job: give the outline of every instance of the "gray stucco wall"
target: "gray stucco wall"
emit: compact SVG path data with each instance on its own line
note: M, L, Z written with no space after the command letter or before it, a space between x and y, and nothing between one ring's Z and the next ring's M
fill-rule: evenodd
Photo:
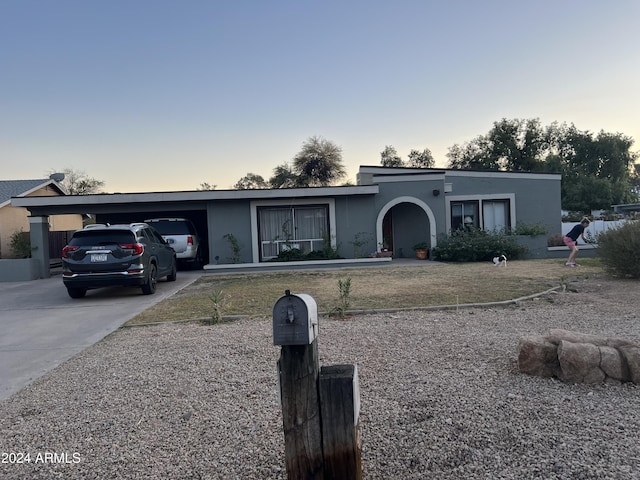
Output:
M486 195L509 195L515 199L515 223L540 223L546 226L550 234L561 230L560 207L560 176L501 175L489 172L466 172L462 174L452 174L415 181L408 180L378 183L379 193L374 195L354 195L333 197L335 208L335 224L331 225L331 235L335 237L338 253L344 257L365 256L380 249L377 228L385 210L393 210L393 246L395 256L412 257L415 243L448 233L447 205L452 197L476 197ZM254 262L252 229L257 229L256 221L251 216L251 201L247 199L211 202L208 206L207 217L209 228L210 263L231 264L232 253L230 242L224 238L224 234L233 234L240 245L240 263ZM309 204L325 203L329 197L308 199ZM365 242L356 249L353 243L357 240ZM445 192L445 184L451 184L451 192ZM305 201L299 198L295 202Z
M413 257L413 245L424 240L431 244L431 237L446 233L446 215L445 206L444 183L442 179L431 179L422 181L411 181L387 182L379 184L380 192L375 199L375 204L377 212L383 211L387 206L394 204L392 208L393 220L393 247L395 257ZM434 226L423 208L425 206L432 215ZM435 190L439 191L437 195L433 194Z
M41 278L45 278L49 277L49 272L43 277L41 261L35 258L29 258L25 259L0 259L0 282L12 282L27 281Z
M377 212L374 201L375 196L355 196L351 197L336 197L335 202L336 224L331 234L336 236L336 245L340 256L347 258L354 258L356 254L354 243L358 235L358 241L367 242L358 248L358 256L364 257L377 250L375 232L375 227Z
M474 176L458 176L449 173L445 181L452 184L452 191L446 194L450 196L505 194L515 194L516 211L515 211L516 223L524 223L531 224L540 223L547 227L549 234L559 232L561 227L561 200L560 177L555 175L518 175L516 179L514 176L496 174L488 177Z
M233 252L229 241L224 236L231 233L237 240L240 247L240 263L248 263L253 261L252 256L251 223L250 204L249 200L238 200L236 201L219 201L208 205L207 212L209 239L210 263L227 264L232 263Z

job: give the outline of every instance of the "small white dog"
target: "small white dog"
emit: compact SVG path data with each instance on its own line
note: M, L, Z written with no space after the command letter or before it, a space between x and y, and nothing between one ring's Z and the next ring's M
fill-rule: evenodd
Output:
M499 255L501 256L494 257L493 260L494 266L502 266L506 267L507 265L507 257L504 255Z

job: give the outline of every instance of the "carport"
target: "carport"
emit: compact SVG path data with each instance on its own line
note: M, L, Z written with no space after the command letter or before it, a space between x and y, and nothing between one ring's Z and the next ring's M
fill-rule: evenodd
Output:
M26 208L30 213L30 235L32 251L32 258L24 268L31 268L33 278L46 278L50 276L49 265L49 246L48 241L49 229L48 216L58 214L92 214L99 223L125 223L140 222L152 217L178 217L191 219L198 230L205 248L204 257L208 258L207 248L208 244L207 202L218 196L220 192L206 191L189 192L126 193L44 197L14 197L11 201L14 206Z
M12 206L27 208L29 212L32 259L19 260L31 279L49 277L48 216L58 214L81 214L94 215L99 223L123 223L140 222L152 218L189 218L196 226L204 247L203 256L208 267L228 263L229 242L224 238L233 236L243 247L243 256L239 263L259 263L257 228L258 224L257 213L261 207L295 208L300 205L325 206L330 225L330 241L336 246L336 233L344 232L345 241L353 237L356 232L369 230L374 221L373 198L379 190L377 185L362 186L318 187L287 189L225 190L174 192L97 194L48 197L12 197ZM340 208L340 216L334 212Z

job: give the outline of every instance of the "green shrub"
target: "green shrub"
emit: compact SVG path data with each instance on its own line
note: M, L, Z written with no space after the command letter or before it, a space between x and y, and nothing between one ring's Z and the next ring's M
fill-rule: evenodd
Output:
M544 235L548 233L548 229L545 225L541 223L529 224L521 222L518 222L515 229L513 229L513 234L518 235L527 235L531 236Z
M486 232L476 228L474 229L453 231L449 236L440 237L437 247L433 249L433 259L441 261L468 262L491 261L495 256L504 255L509 259L517 259L527 252L527 248L519 244L515 238L500 233Z
M372 235L367 232L359 232L354 235L354 240L349 242L353 245L354 249L354 258L362 258L362 247L366 246L372 239Z
M270 261L286 262L295 261L301 261L306 259L306 254L303 253L303 251L297 248L291 248L286 250L281 251L276 258L275 258Z
M240 262L240 252L241 248L239 243L236 237L232 233L228 233L224 235L223 234L223 238L227 239L233 255L229 258L234 265Z
M277 257L268 261L277 262L306 261L313 260L329 260L343 258L338 255L337 250L330 247L323 248L323 250L315 250L305 254L301 249L293 248L280 252Z
M618 277L623 277L640 278L640 221L630 221L617 228L608 230L600 233L597 238L599 247L598 252L602 264L605 271L611 275Z
M334 317L344 318L345 313L347 312L351 304L350 293L351 295L351 277L347 277L346 279L338 279L339 297L339 301L337 305L329 312L330 316L336 316Z
M21 228L20 230L13 233L10 238L10 247L13 254L15 258L31 258L31 246L29 238L29 234L24 232Z
M227 300L226 296L224 294L222 289L218 288L209 296L213 306L211 313L211 317L204 321L207 324L212 325L220 323L222 320L223 311Z

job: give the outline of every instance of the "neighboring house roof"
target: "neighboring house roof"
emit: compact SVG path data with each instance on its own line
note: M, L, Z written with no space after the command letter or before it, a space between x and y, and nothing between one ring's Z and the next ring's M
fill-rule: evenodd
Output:
M1 208L11 203L11 197L25 197L37 190L45 187L51 185L62 194L65 195L66 193L63 187L54 180L49 178L50 179L18 180L0 180L0 208Z
M620 204L612 205L614 212L624 214L630 214L634 212L640 211L640 203L634 203L632 204Z

